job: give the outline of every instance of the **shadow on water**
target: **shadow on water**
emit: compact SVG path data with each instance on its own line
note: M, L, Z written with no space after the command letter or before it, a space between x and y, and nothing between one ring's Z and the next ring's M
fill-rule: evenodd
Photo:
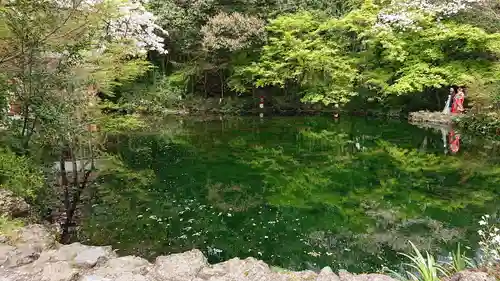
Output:
M281 117L263 120L248 118L201 122L183 120L181 131L174 134L163 132L116 136L110 141L109 150L119 161L109 172L101 177L99 187L83 218L78 238L94 244L111 244L123 254L137 254L149 257L197 248L205 252L211 262L237 257L254 256L274 265L295 269L316 269L327 265L356 272L380 269L384 265L395 265L400 258L396 253L408 250L407 240L413 241L418 247L442 254L453 248L458 240L474 248L476 243L476 223L482 214L497 212L500 177L500 161L490 150L498 150L498 144L488 146L464 136L459 153L451 155L444 154L442 134L400 122L359 119L344 119L337 122L322 117Z

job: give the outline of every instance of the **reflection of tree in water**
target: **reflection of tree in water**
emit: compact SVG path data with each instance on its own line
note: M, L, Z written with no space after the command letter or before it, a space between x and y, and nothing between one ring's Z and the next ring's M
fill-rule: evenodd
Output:
M258 194L253 194L251 187L246 186L238 184L233 184L225 185L222 183L216 183L212 184L208 183L207 186L208 191L207 200L214 206L221 210L225 211L232 210L235 212L242 212L258 206L263 203L263 198Z
M341 260L344 266L360 265L359 252L380 257L384 251L396 252L408 249L407 241L411 240L424 249L438 250L445 244L461 239L465 231L463 227L474 222L473 213L469 208L481 209L494 199L500 174L496 166L486 165L476 166L457 158L449 158L433 154L425 154L413 149L402 148L385 141L377 140L368 136L363 144L366 149L358 151L346 134L324 131L317 132L306 130L300 132L302 152L320 151L310 155L301 152L297 158L285 148L260 148L255 150L249 163L263 172L265 182L271 192L266 199L274 205L309 209L327 205L335 211L322 214L310 224L309 243L323 250L323 253ZM385 218L374 214L388 213L392 215ZM377 208L365 206L374 202Z
M226 125L208 123L186 124L185 135L167 138L159 135L137 135L125 136L116 151L124 161L124 168L105 180L101 196L82 232L95 241L106 244L110 243L127 253L164 254L196 247L206 251L208 247L223 250L213 261L239 256L255 256L275 265L299 269L329 265L354 271L371 270L399 259L397 252L405 249L406 240L411 239L422 247L437 251L445 244L470 237L478 217L493 208L498 194L500 171L484 159L443 156L441 136L399 123L367 125L362 122L340 122L332 125L319 118L303 118L294 123L282 118L262 124L247 122ZM425 153L415 150L422 144L423 134L427 137Z

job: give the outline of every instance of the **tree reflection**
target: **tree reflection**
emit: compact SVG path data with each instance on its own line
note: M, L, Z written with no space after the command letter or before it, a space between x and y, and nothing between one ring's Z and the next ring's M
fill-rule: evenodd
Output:
M444 154L441 135L402 123L355 120L344 120L334 124L323 118L271 119L262 124L257 120L210 122L184 122L182 133L175 135L150 134L122 136L111 153L122 160L120 166L103 178L98 198L83 224L81 234L94 242L113 245L125 253L140 253L149 257L196 247L206 251L212 261L236 257L256 256L274 265L299 269L330 265L355 271L373 270L398 260L397 252L408 250L406 241L412 239L420 248L437 251L460 240L468 240L473 245L475 222L479 216L497 208L500 179L500 167L486 158L467 141L468 153L450 157ZM425 150L421 148L425 138Z

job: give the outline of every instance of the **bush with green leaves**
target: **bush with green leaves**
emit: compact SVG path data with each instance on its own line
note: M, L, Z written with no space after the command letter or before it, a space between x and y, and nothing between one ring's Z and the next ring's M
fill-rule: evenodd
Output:
M409 280L418 281L439 281L442 277L446 277L448 274L442 266L427 252L425 258L422 254L415 246L413 243L409 242L414 250L414 254L402 254L405 256L411 261L405 265L412 269L406 272Z
M390 273L400 280L405 281L438 281L452 274L474 266L471 259L467 257L461 249L460 244L457 245L457 249L451 255L451 261L446 264L439 263L432 255L427 252L423 255L413 243L410 240L409 242L414 252L413 254L408 254L402 253L402 255L408 258L409 262L403 264L404 267L408 269L402 273L390 270L389 271Z
M479 135L500 135L500 114L496 112L481 112L483 113L471 114L462 116L456 120L456 122L459 128L467 132Z
M380 100L390 96L412 94L438 89L452 85L467 85L473 82L485 84L496 80L500 73L500 66L497 61L500 54L500 33L488 33L480 28L448 20L440 21L435 17L414 12L418 20L414 22L413 28L395 27L380 24L379 15L384 7L376 5L371 1L366 1L362 7L339 18L332 18L309 12L281 16L271 21L267 28L269 41L263 48L258 61L240 68L236 71L235 76L244 77L258 87L264 87L299 88L305 102L346 103L355 95L361 91L369 91L371 99Z
M34 199L36 196L38 191L44 186L45 182L44 175L40 167L36 166L32 160L24 156L19 156L6 149L0 149L0 188L4 188L10 190L19 196L29 199Z

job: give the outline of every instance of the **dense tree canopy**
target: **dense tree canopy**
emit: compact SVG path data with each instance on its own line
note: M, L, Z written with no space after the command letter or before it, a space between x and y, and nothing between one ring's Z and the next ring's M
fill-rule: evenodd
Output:
M276 97L282 96L308 103L347 104L351 101L361 108L365 104L387 104L398 109L403 108L420 109L444 102L448 86L468 86L471 101L483 88L491 88L490 93L496 92L498 75L497 61L499 49L498 6L494 0L424 0L414 1L398 0L388 1L263 0L239 1L208 0L169 1L149 0L147 6L158 18L158 23L169 35L166 40L168 55L150 52L149 60L158 67L138 83L129 84L116 90L116 99L141 105L159 103L165 106L177 106L179 99L238 96L255 98L257 92ZM423 102L409 106L413 95ZM487 102L492 103L493 95Z
M321 17L316 14L308 12L283 16L271 21L267 29L269 33L269 41L263 48L259 61L238 71L243 75L251 76L256 86L260 87L269 85L284 87L288 84L298 84L303 92L303 101L331 103L344 103L363 89L371 91L373 98L382 98L388 95L397 95L418 93L430 88L439 88L452 85L468 85L475 81L487 83L494 81L499 77L497 58L500 53L500 34L490 34L480 28L465 24L459 24L452 21L438 21L435 15L421 13L409 26L402 26L400 22L381 22L381 13L385 10L369 1L360 8L340 18Z

